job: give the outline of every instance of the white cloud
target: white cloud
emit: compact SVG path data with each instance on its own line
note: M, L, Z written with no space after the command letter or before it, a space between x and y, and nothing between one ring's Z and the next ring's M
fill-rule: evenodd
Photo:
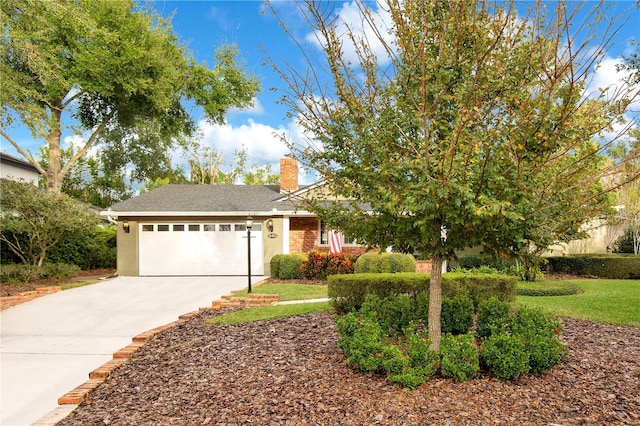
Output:
M204 120L198 123L203 136L201 142L203 146L207 146L223 153L224 164L231 165L234 160L234 152L244 147L247 151L248 164L261 166L269 164L273 173L279 173L279 160L290 152L279 135L285 134L289 138L297 142L301 141L301 131L293 120L285 126L275 127L249 119L245 124L238 125L224 124L211 124ZM313 177L307 174L300 170L300 183L312 183Z
M605 57L593 73L587 87L585 89L585 95L596 98L602 93L605 99L618 99L622 96L635 96L634 102L629 105L625 118L631 122L627 124L615 123L612 131L606 132L603 136L605 140L609 140L613 139L628 126L637 127L638 123L633 123L634 117L640 110L640 89L637 87L629 87L623 80L629 76L629 71L618 71L617 66L622 63L622 58Z
M390 45L393 40L393 37L388 30L392 25L392 20L390 14L376 2L376 9L370 9L375 26L384 39L384 42L380 40L379 36L369 23L364 20L358 5L354 2L345 2L342 6L336 13L338 23L337 30L343 41L343 55L345 59L354 63L358 63L358 57L356 52L356 48L348 36L349 32L353 33L357 40L366 40L372 51L378 59L380 65L387 64L390 59L385 48L385 44ZM318 48L322 48L317 32L313 32L306 35L306 40Z

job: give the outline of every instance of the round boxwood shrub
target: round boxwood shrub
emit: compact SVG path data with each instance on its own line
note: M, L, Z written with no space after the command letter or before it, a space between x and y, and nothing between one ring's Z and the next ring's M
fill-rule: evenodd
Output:
M449 334L444 334L441 339L440 348L441 373L443 377L450 377L457 381L462 382L470 379L476 376L480 369L478 350L475 341L475 337L474 333L469 333L456 336Z
M474 305L472 299L464 295L458 295L452 298L444 297L442 299L441 326L442 333L462 334L467 332L473 324Z
M273 256L270 261L271 275L273 278L284 279L303 279L303 274L301 270L301 265L307 260L307 256L304 254L282 254Z
M506 330L506 325L509 321L510 309L510 305L494 297L493 297L481 302L478 307L477 327L479 337L484 338L496 334L504 333Z
M510 305L494 297L480 302L476 332L469 332L469 312L473 313L473 304L468 297L443 298L442 318L449 318L463 334L456 335L443 333L438 354L431 350L428 335L428 295L423 292L414 295L404 294L384 298L377 295L369 295L361 307L342 316L336 316L336 327L340 335L339 346L343 351L349 364L362 371L385 373L390 380L403 386L412 388L420 385L439 370L443 377L450 377L457 381L464 381L476 376L482 365L501 380L507 380L525 374L542 374L554 366L560 364L567 354L567 348L559 341L560 321L542 310L523 307L513 310ZM480 352L477 342L482 342Z
M495 334L482 342L482 357L483 361L490 370L492 374L502 380L507 380L530 372L529 361L530 356L525 344L525 340L522 336L516 335Z
M360 256L356 262L355 267L355 273L386 273L409 272L416 272L416 260L411 254L391 253L384 253L366 253Z

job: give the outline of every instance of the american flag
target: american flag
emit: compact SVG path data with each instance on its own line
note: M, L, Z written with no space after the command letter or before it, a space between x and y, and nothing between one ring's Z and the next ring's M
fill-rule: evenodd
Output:
M340 232L333 230L329 231L330 253L340 253L342 250L342 235Z

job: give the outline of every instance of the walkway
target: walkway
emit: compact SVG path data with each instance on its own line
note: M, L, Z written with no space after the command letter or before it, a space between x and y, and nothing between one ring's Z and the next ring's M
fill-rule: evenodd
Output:
M113 353L131 343L132 337L154 328L177 320L180 315L211 306L212 301L246 286L246 277L120 277L92 285L52 294L0 312L1 341L0 346L0 424L4 426L28 426L57 407L58 398L87 380L89 372L112 359ZM265 277L254 277L252 281L259 282Z

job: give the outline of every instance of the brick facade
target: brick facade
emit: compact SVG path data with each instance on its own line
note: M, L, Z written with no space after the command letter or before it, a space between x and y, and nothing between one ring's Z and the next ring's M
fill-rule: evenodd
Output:
M317 218L307 217L290 217L290 230L289 253L306 253L313 251L329 252L329 246L319 246L319 226ZM366 251L365 247L357 246L343 246L342 251L345 254L360 255ZM369 250L374 252L378 250Z
M319 238L318 234L319 230L318 221L316 218L291 217L290 220L290 228L289 251L291 253L306 253L318 248Z

